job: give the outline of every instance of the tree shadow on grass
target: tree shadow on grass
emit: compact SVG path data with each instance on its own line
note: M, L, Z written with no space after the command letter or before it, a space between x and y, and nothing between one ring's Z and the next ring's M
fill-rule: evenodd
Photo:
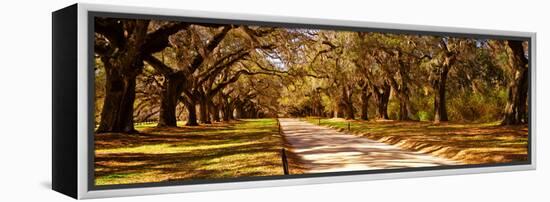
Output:
M154 144L186 141L204 137L206 134L215 133L226 130L233 130L236 124L241 123L240 121L233 121L228 123L220 123L197 126L166 127L159 128L157 127L153 127L142 129L139 134L109 133L96 134L94 137L95 149L102 149L119 148L123 147L128 148Z
M435 152L439 149L445 149L444 152L439 152L438 155L444 157L462 161L469 164L496 163L500 163L518 161L524 161L528 159L527 149L528 139L528 129L527 125L510 126L501 126L490 123L457 123L449 122L435 125L430 122L406 121L386 121L382 122L372 121L352 121L352 132L368 138L390 144L396 144L405 149L412 151L416 151L427 150L428 152ZM340 120L326 120L322 125L335 127L345 131L347 130L347 122Z
M282 174L282 167L279 154L282 142L277 132L277 128L274 121L272 125L249 125L245 122L228 125L221 128L200 130L200 132L193 128L155 128L142 133L139 138L132 139L132 144L113 145L96 150L95 163L95 179L100 179L98 184L111 184L134 183L168 181L175 180L206 179L213 179L246 176L253 176L276 175ZM149 146L144 148L138 148L141 146ZM250 126L254 129L246 129Z

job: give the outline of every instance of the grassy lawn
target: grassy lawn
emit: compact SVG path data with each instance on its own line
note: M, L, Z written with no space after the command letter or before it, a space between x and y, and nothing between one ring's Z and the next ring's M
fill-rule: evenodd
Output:
M233 178L244 176L258 176L283 175L280 153L280 149L284 146L284 140L279 136L276 121L272 119L251 119L227 123L223 123L194 127L186 127L182 125L177 128L155 128L155 124L144 124L135 126L141 133L137 135L111 134L95 135L95 167L96 185L124 184L168 181L175 180L208 179Z
M332 127L344 131L348 131L348 122L350 122L350 129L352 133L382 142L399 146L402 148L413 151L419 151L454 160L458 160L467 164L498 163L516 161L524 161L528 159L527 151L528 137L528 130L526 125L518 126L499 126L497 122L491 123L474 124L452 123L443 123L436 126L430 122L406 121L408 122L394 121L361 121L357 120L349 121L341 119L321 119L321 125ZM305 120L315 124L319 124L319 118L310 117Z

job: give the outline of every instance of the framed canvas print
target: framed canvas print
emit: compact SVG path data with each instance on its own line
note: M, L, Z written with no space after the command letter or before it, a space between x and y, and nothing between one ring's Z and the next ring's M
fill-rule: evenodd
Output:
M535 169L535 33L302 18L89 4L76 4L52 13L53 29L53 189L75 198L92 198L336 182L525 170Z

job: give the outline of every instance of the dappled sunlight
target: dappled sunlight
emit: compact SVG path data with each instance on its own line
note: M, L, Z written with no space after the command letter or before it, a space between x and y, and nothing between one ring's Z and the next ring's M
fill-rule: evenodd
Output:
M220 149L233 147L251 145L255 142L244 142L242 143L215 144L213 145L195 145L191 146L188 144L167 144L147 145L131 148L120 148L114 149L96 150L96 154L105 154L125 152L128 153L134 153L157 154L165 154L185 152L196 150L201 150Z
M280 119L281 124L285 138L292 148L292 150L296 155L301 156L304 162L309 169L305 172L330 172L360 170L368 170L394 168L423 167L460 164L460 162L439 158L417 152L406 151L394 146L381 143L371 140L336 131L336 130L316 125L295 119Z
M426 33L392 33L368 31L317 29L292 27L197 23L180 21L124 19L106 16L94 19L94 51L90 64L94 67L93 82L93 133L94 177L96 185L106 185L246 177L310 173L512 162L528 160L528 126L530 114L530 42L522 39L494 39L482 36L458 37L453 35ZM275 119L280 117L301 117L294 119Z
M257 176L282 175L282 169L279 150L283 145L283 139L278 135L276 121L272 119L258 119L254 120L247 120L220 125L219 127L196 130L195 127L161 128L143 128L139 135L108 134L96 135L96 144L95 161L95 173L97 185L155 182L178 180L228 178L242 176Z
M410 121L386 121L382 122L378 121L360 121L356 120L351 122L351 133L381 142L391 144L410 151L414 151L431 154L437 156L469 164L496 163L519 161L525 161L528 157L527 153L528 133L527 125L505 126L499 126L498 122L480 123L457 123L447 122L438 124L434 124L430 122ZM347 131L349 121L334 119L322 119L321 125L331 127L343 131ZM307 118L308 122L318 124L318 118Z

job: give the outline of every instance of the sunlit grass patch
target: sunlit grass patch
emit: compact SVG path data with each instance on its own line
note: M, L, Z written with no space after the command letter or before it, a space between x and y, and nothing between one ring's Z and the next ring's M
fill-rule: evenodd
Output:
M375 140L390 144L396 145L408 150L424 152L470 164L497 163L527 160L528 132L526 125L514 126L499 126L499 122L479 123L444 123L435 125L430 122L410 121L378 121L374 120L368 121L336 119L321 119L320 125L331 127L348 132L348 126L350 132ZM313 117L304 119L311 123L319 124L319 118Z
M156 128L156 124L152 125L141 124L139 128L140 134L136 135L106 134L96 135L96 158L95 165L96 185L124 184L181 180L231 178L245 176L258 176L279 175L283 174L280 155L280 150L284 145L278 131L275 119L251 119L222 124L213 124L209 126L189 127L167 128Z
M149 127L154 127L158 124L153 122L149 122L147 123L136 123L134 124L134 128L139 131L140 129L151 128Z

